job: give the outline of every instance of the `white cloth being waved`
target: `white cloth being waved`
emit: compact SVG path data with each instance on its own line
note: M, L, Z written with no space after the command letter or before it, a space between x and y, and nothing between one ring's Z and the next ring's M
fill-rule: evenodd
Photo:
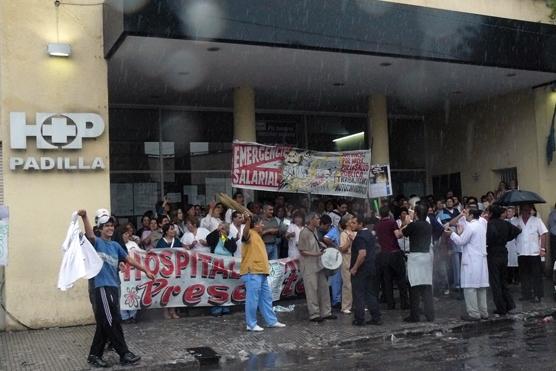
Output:
M206 243L206 236L210 233L207 229L203 228L198 228L195 235L191 232L186 232L181 240L182 244L189 246L196 242L194 247L191 248L191 250L206 253L210 253L210 247L204 245L199 241L204 240Z
M457 245L462 246L461 273L461 288L480 288L489 287L489 279L487 257L486 243L487 221L482 217L477 220L475 219L465 224L462 235L453 232L450 236L451 240Z
M201 219L200 226L202 228L204 228L211 232L217 229L219 225L224 222L219 218L216 218L212 216L210 214Z
M241 237L243 233L244 228L244 224L240 225L240 226L239 230L233 223L231 225L230 223L229 237L235 239L236 239L236 244L237 248L234 254L234 257L238 258L242 257L241 253L242 247L242 242Z
M72 219L66 237L62 245L62 249L64 254L58 277L58 289L65 291L73 287L74 283L81 278L89 279L95 277L100 271L104 263L94 248L84 236L80 236L80 228L78 222L78 217L77 212L73 212Z
M548 230L543 222L540 218L534 216L530 216L525 224L522 217L517 217L512 220L512 223L523 231L515 238L517 254L521 256L536 256L540 255L540 236L548 232Z

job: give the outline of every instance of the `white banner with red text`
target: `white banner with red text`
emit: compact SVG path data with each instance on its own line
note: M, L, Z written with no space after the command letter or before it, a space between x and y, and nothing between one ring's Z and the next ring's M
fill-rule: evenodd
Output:
M371 167L371 158L369 150L346 151L340 152L319 152L300 149L289 146L272 146L255 143L235 141L233 145L232 174L232 186L238 188L280 192L305 193L364 198L368 195L369 172Z
M130 254L135 260L143 265L157 277L154 281L149 280L144 273L126 264L124 269L120 271L121 287L120 305L122 310L129 310L145 308L151 308L235 305L245 303L245 289L239 273L240 267L240 259L188 250L181 248L168 248L166 249L153 249L148 252L138 249L131 250ZM298 261L290 258L270 261L270 272L268 279L274 301L283 298L291 297L304 293L301 275L298 266Z

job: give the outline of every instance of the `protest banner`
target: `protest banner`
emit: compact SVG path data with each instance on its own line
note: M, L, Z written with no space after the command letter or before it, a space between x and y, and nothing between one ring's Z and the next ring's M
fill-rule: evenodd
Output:
M233 147L232 186L238 188L282 192L319 194L366 198L368 193L368 185L370 166L370 151L366 150L337 152L320 152L304 150L285 146L268 146L255 143L241 142L235 141Z
M284 146L271 146L254 143L235 141L233 145L232 170L232 186L236 188L242 188L267 191L278 191L282 178L282 169L285 153L288 152L290 147Z
M239 274L240 260L236 258L192 251L181 248L169 248L165 249L154 249L147 252L140 249L134 249L129 253L134 259L142 264L157 277L154 281L149 280L144 273L126 264L124 269L120 272L121 288L120 306L122 310L129 310L145 308L183 307L242 304L245 300L245 288ZM297 260L289 259L270 260L270 272L268 279L274 301L281 298L292 297L305 292L303 286Z
M379 165L372 165L370 170L369 181L369 198L375 198L386 197L392 195L392 186L390 170L390 165L386 164Z
M285 192L336 195L344 197L353 197L366 198L370 166L370 151L365 150L338 152L320 152L301 150L292 148L286 153L284 161L282 180L279 191Z

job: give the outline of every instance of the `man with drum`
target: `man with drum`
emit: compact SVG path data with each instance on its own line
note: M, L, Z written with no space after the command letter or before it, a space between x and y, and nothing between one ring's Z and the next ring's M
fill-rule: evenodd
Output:
M307 225L300 233L298 248L300 252L299 264L303 279L310 321L320 323L327 319L337 319L336 315L332 315L330 302L330 298L327 279L321 260L323 253L321 250L326 247L323 243L319 242L317 232L320 222L320 216L313 212L308 214Z
M329 215L323 214L320 219L320 231L323 235L322 240L328 249L329 248L338 249L340 242L340 232L338 228L332 224L332 221ZM332 308L339 309L341 308L342 296L342 279L340 270L337 270L334 274L329 277L329 281L331 289L332 299Z

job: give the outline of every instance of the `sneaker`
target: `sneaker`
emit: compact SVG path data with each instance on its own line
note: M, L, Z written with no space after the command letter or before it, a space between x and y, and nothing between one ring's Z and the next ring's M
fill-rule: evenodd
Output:
M123 365L129 365L137 363L139 360L140 362L141 357L134 354L130 352L126 352L120 359L120 364Z
M273 328L282 328L286 327L286 324L280 322L276 322L276 323L268 327Z
M261 327L257 325L255 325L255 326L251 328L248 325L247 327L247 331L257 332L261 332L265 330Z
M365 322L363 321L353 320L352 323L353 326L365 326Z
M322 318L325 320L336 320L338 317L336 315L332 315L332 314L330 315Z
M320 317L316 317L311 319L310 318L310 322L322 323L324 320L324 319Z
M344 314L348 315L352 313L351 310L342 310L341 312Z
M87 362L93 366L97 368L106 368L109 366L107 362L105 361L100 357L93 355L89 355L87 359Z

